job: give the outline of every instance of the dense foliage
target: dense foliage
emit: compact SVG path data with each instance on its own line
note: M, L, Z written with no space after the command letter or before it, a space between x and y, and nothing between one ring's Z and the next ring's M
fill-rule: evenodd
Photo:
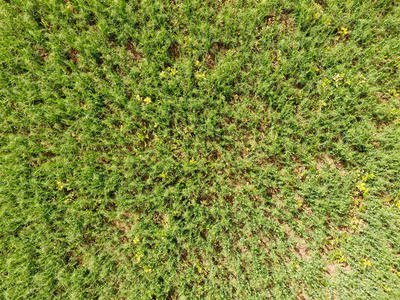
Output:
M396 299L400 299L400 2L386 0L298 0L131 1L119 0L1 0L0 10L0 299Z

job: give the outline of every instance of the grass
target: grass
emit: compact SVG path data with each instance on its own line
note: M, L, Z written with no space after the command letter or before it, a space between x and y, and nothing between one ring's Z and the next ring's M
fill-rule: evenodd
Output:
M400 6L398 1L347 0L188 1L2 0L0 4L0 255L0 299L400 299Z

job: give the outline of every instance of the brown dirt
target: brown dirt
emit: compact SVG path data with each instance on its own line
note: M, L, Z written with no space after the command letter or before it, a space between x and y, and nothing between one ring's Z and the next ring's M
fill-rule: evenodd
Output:
M142 57L143 59L143 54L141 52L137 51L137 47L135 43L131 40L130 40L126 46L126 48L127 52L131 54L133 62L134 61L139 61Z
M71 61L76 65L77 65L79 61L78 58L78 52L75 48L71 48L68 52L68 57L70 61Z
M177 43L173 43L169 46L168 50L169 54L176 59L178 58L180 54L178 45Z
M330 168L337 169L343 177L344 176L348 174L344 168L343 162L339 161L341 160L336 160L331 156L329 154L325 154L316 158L317 163L316 165L316 169L319 170L325 165L329 166Z

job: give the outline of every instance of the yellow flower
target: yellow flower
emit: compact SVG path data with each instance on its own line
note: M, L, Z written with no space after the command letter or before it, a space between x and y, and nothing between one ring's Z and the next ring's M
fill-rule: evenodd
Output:
M372 265L371 261L369 260L362 259L361 261L363 266L366 266L371 267Z
M196 80L206 79L205 78L205 73L203 72L197 72L195 76Z
M143 268L146 273L151 273L152 271L152 269L147 266L144 266Z
M150 97L146 97L144 100L145 103L147 104L151 103L151 98Z
M326 26L327 25L331 25L331 18L329 17L327 18L326 18L324 22Z
M343 27L341 27L340 34L343 36L347 35L349 32L347 28Z
M322 108L322 107L327 106L327 103L325 101L321 100L317 103L319 104L319 108L318 111L321 112Z
M138 262L139 261L140 261L143 256L143 254L140 250L139 252L137 252L135 256Z

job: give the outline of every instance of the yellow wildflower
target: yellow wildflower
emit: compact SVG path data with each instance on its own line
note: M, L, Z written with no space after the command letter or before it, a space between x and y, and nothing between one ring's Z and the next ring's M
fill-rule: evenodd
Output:
M344 36L348 34L349 32L347 28L343 27L342 26L339 32L342 36Z
M362 259L361 261L363 266L371 267L372 265L371 261L370 260Z
M205 73L203 72L197 72L195 76L196 80L206 79L205 78Z
M327 17L324 22L326 26L327 24L327 26L331 25L331 21L332 21L330 17Z
M143 266L144 271L147 273L151 273L152 271L152 269L147 266Z

